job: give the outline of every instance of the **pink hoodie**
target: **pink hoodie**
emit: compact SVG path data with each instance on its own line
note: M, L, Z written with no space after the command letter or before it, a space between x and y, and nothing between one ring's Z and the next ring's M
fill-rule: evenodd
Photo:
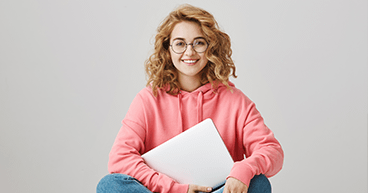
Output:
M211 118L214 122L235 163L229 175L241 181L248 186L254 175L264 174L269 178L281 170L283 162L283 151L279 143L275 138L271 130L265 125L262 117L255 107L255 104L229 81L232 91L222 84L214 91L210 83L206 84L192 92L181 91L178 95L172 95L168 94L162 90L159 91L157 97L153 96L151 88L147 87L138 93L132 103L126 116L122 122L122 126L117 136L110 153L108 167L110 173L121 173L129 175L137 179L152 192L161 192L186 193L188 189L188 184L179 184L167 176L150 169L144 162L141 155L207 118Z

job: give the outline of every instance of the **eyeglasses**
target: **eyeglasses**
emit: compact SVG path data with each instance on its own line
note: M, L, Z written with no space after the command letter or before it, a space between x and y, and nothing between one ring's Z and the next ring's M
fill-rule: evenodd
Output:
M204 38L198 38L194 40L193 43L191 43L187 44L184 40L180 39L175 39L170 46L171 46L173 52L178 53L176 54L181 54L185 52L187 48L188 45L192 45L192 47L197 53L201 53L205 52L208 47L208 44Z

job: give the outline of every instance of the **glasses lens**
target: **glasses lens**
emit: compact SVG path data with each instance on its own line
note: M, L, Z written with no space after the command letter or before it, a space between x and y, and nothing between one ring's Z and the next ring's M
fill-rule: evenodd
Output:
M179 53L181 53L185 51L186 47L186 43L182 40L174 40L172 44L172 48L174 52Z
M206 51L207 47L208 46L206 41L203 39L196 39L195 41L194 39L193 46L196 52L200 53Z

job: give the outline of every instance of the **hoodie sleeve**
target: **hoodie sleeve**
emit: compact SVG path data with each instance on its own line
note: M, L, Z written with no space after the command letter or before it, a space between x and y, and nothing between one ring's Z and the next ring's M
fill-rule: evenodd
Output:
M128 111L126 116L122 122L122 126L116 138L110 153L109 156L108 169L110 173L122 173L133 177L140 181L146 187L153 192L171 192L186 193L189 185L179 184L167 176L153 170L147 166L141 156L142 153L145 152L145 138L146 134L145 125L147 124L145 120L144 105L140 95L138 94L133 101Z
M267 177L271 177L281 170L283 164L284 154L280 144L275 138L273 133L264 123L263 119L258 111L255 107L254 103L250 101L247 106L245 110L245 119L243 127L243 145L245 152L246 159L236 162L235 163L230 173L229 177L233 177L241 181L249 187L250 180L256 175L263 174Z

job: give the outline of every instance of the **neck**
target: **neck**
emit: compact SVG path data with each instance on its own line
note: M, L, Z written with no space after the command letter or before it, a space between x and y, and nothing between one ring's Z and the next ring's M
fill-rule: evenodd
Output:
M199 76L193 77L187 77L179 76L179 82L182 90L189 92L191 92L195 90L201 86L202 86L201 81L200 83L200 78Z

